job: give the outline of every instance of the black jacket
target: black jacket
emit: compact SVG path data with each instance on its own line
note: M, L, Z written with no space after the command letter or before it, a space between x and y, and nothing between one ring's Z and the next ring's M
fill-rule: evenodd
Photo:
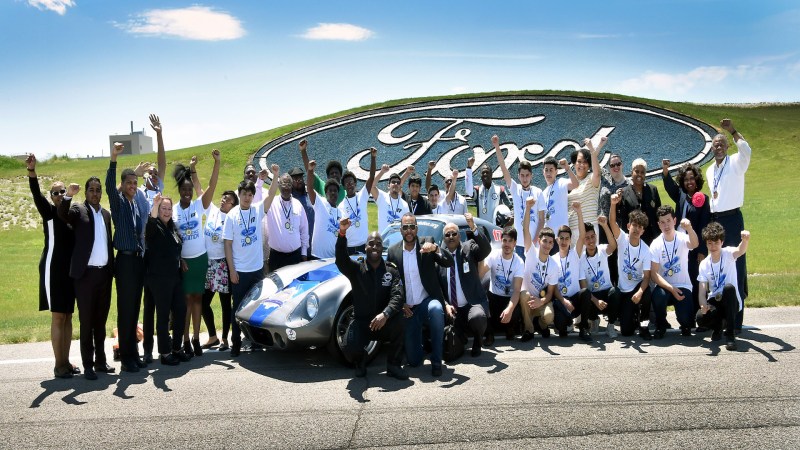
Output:
M338 236L335 248L335 263L340 272L347 277L351 285L355 318L363 320L370 320L382 312L391 317L402 309L404 302L404 287L398 270L382 260L380 265L374 270L367 262L366 258L360 263L353 261L348 254L346 237Z
M87 202L71 205L71 200L63 199L58 209L58 217L73 227L75 240L70 265L69 276L78 281L84 274L93 248L95 237L95 231L94 216L91 205ZM101 213L105 224L108 255L108 262L106 269L113 274L113 252L111 228L111 217L109 211L101 207Z
M181 276L180 263L181 258L182 240L171 219L167 226L159 218L148 217L145 229L145 237L147 250L145 254L146 276Z
M621 201L617 206L617 222L620 228L627 232L627 227L629 219L629 213L634 210L638 209L645 213L648 219L648 227L645 228L642 238L649 246L654 238L660 234L660 230L658 226L657 210L661 205L659 194L655 186L645 183L643 187L642 199L640 203L632 184L623 189Z
M679 188L673 177L661 175L665 190L676 205L676 214L678 225L684 217L682 216L685 206L686 210L686 214L685 218L689 219L695 232L700 236L703 230L710 221L711 217L710 206L710 200L706 194L702 194L704 197L704 204L699 208L695 207L690 198L683 189ZM708 255L708 251L704 240L700 237L698 247L691 251L695 254L699 253L704 255Z
M420 249L423 244L427 242L433 243L433 238L418 238L415 249L418 266L422 284L429 296L439 300L444 307L444 298L438 278L438 267L450 267L453 263L453 257L448 251L442 250L435 252L424 254L420 253ZM388 261L396 265L402 280L405 280L404 276L403 261L403 240L388 248Z
M455 265L464 295L470 305L477 305L485 302L488 303L488 299L484 288L478 275L478 263L486 258L490 253L492 249L487 237L478 228L477 234L473 234L470 230L467 233L468 240L461 242L461 246L456 251L453 255ZM451 268L439 267L439 280L446 302L450 303L448 283ZM466 262L468 266L468 272L464 274L464 263Z

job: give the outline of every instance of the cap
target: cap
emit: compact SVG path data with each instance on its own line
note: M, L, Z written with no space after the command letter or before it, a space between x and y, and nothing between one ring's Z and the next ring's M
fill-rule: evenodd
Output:
M304 170L298 167L294 167L287 173L291 176L299 176L304 175Z

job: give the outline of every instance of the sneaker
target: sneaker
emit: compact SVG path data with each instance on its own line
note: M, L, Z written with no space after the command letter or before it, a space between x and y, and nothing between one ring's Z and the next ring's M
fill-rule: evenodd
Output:
M520 338L521 343L522 342L527 342L533 339L534 338L534 334L528 331L524 331Z
M616 338L618 335L615 328L614 324L609 322L606 328L606 333L609 338Z
M712 341L719 341L722 337L722 333L720 329L717 329L713 330L711 338Z
M649 329L646 327L640 327L639 334L642 339L646 341L649 341L653 339L652 335L650 333Z
M726 350L731 351L736 351L737 349L737 343L735 337L731 336L727 337L726 338L726 344L725 346Z
M407 372L399 366L391 365L387 365L386 376L392 377L399 380L408 380L409 377Z

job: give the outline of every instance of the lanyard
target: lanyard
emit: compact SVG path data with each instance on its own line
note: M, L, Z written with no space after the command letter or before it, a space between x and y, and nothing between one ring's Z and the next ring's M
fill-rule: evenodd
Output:
M503 258L501 254L500 260L501 268L504 274L506 279L509 284L511 283L510 276L513 267L514 259L512 254L512 257L511 262L508 270L506 272L503 262Z
M245 222L242 212L241 207L239 212L241 220L243 224L243 228L245 231L249 231L249 225L250 221L252 218L252 207L251 207L247 209L249 213L248 216L248 220Z
M641 246L642 248L641 241L638 247L639 251L636 258L631 262L630 258L631 254L631 249L629 241L628 241L627 245L628 251L627 259L629 267L630 267L635 270L634 265L639 261L639 257L641 254Z
M667 264L671 264L672 261L677 251L677 247L678 241L677 243L678 235L674 236L673 243L672 252L670 252L667 248L667 243L664 236L662 236L662 240L664 245L665 252L667 253L668 260L667 258Z
M590 258L593 258L588 255L588 251L586 254L588 268L590 269L593 275L593 276L592 280L596 280L598 278L597 273L597 272L592 266L592 262ZM598 257L597 263L598 269L599 271L602 262ZM599 251L596 251L595 257L599 255Z
M542 281L542 286L541 284L540 289L543 289L546 285L546 277L548 270L550 258L548 257L546 262L543 265L541 261L538 261L538 268L540 276ZM544 270L541 269L544 268Z
M710 261L710 264L712 273L712 277L715 283L714 290L713 292L717 291L719 288L720 279L722 275L722 265L723 255L724 254L720 253L720 260L718 264L718 270L716 274L714 272L714 267L713 260Z
M720 169L716 163L714 166L714 194L716 194L718 190L718 187L728 161L728 157L727 155Z
M389 195L389 204L392 212L397 213L399 213L399 209L401 199L398 196L396 205L392 203L392 198L390 193Z
M292 210L292 203L290 199L289 201L288 209L287 207L283 200L281 198L280 202L283 212L287 222L288 224L290 221L290 217Z

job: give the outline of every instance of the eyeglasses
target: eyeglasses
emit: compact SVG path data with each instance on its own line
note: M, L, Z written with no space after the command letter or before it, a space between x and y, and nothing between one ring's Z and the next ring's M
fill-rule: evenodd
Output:
M444 234L444 237L449 238L458 236L458 232L452 231Z
M403 231L410 230L415 230L417 229L417 225L415 224L404 224L400 227Z
M618 163L611 163L608 165L612 168L615 168L623 166L621 162Z
M67 192L65 191L67 190L63 189L59 191L52 191L50 192L52 196L63 195Z

